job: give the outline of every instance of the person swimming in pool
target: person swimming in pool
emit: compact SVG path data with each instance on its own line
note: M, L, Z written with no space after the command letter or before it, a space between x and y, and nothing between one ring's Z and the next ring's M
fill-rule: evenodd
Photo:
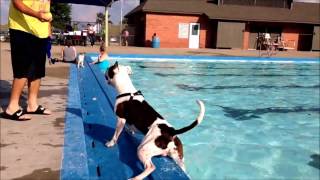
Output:
M99 50L99 54L98 59L90 63L91 64L97 64L102 73L105 73L109 66L108 55L105 49L105 46L103 42L100 46Z

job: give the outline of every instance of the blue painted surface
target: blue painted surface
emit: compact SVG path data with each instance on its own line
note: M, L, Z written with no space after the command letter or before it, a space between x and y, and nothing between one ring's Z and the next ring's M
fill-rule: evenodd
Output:
M75 179L88 179L89 175L87 163L87 154L85 146L85 140L81 109L80 98L78 83L77 70L74 65L71 65L70 71L69 84L68 100L67 104L65 120L65 136L63 156L60 179L64 180Z
M77 105L77 114L79 118L82 117L82 126L78 121L74 127L66 115L66 142L61 179L90 179L127 179L141 173L144 169L142 163L137 159L136 150L143 137L140 133L133 136L127 134L125 131L121 134L117 145L109 149L104 145L106 141L110 139L115 131L116 119L113 112L116 93L113 87L109 86L105 81L104 77L97 66L89 65L92 56L97 56L93 53L85 55L85 67L79 70L75 70L75 66L71 66L72 77L70 77L70 86L75 86L70 88L69 94L72 99L81 103L81 110L79 114L79 104L72 102ZM147 179L189 179L185 173L178 167L172 159L165 157L156 157L152 159L157 168ZM81 166L78 171L70 172L67 166L78 167L77 163L81 160L81 163L88 163L85 166ZM78 155L79 152L86 152L82 159ZM75 132L82 133L79 137L72 136ZM67 130L70 126L73 126L73 132ZM73 98L76 94L80 95L80 98ZM78 85L72 81L78 81ZM75 73L78 79L74 78ZM78 143L83 145L79 147ZM79 178L75 178L77 174ZM79 148L78 151L74 148ZM86 162L84 160L86 157Z

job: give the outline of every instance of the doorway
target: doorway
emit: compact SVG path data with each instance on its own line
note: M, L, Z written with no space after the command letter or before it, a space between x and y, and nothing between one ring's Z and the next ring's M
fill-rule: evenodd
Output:
M190 23L189 28L189 48L193 48L195 49L199 48L199 44L200 30L200 24L198 23Z

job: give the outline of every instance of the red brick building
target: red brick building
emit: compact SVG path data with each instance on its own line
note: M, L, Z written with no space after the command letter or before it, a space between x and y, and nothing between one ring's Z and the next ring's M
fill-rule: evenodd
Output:
M320 50L319 40L320 28L320 3L309 3L295 2L291 0L143 0L139 6L126 15L129 24L134 24L135 34L134 41L135 45L142 46L150 46L152 40L152 36L155 32L160 39L160 46L168 48L226 48L257 49L257 37L264 33L269 33L272 39L276 39L280 37L285 43L288 48L299 50Z

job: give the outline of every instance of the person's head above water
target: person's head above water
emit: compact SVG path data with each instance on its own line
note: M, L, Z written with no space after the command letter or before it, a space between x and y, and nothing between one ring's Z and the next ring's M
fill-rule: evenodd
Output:
M101 51L99 52L105 52L105 44L103 42L100 46L99 50Z

